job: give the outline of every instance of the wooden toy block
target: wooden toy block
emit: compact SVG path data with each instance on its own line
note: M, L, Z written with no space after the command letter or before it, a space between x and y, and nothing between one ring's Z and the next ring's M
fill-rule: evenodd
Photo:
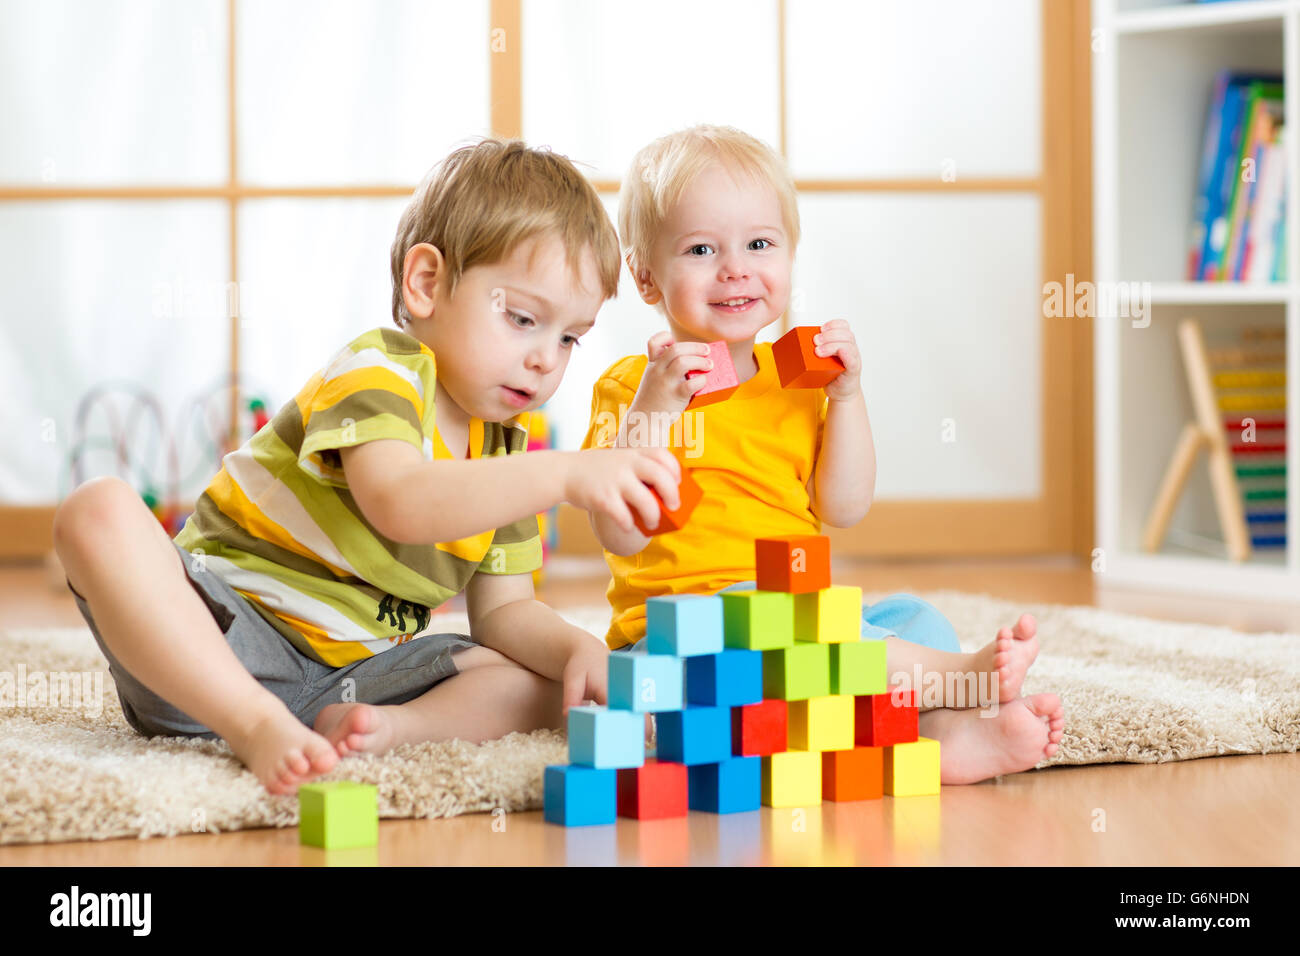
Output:
M616 793L617 771L613 769L601 769L570 765L550 765L544 769L544 817L546 821L566 826L579 826L614 823L616 819Z
M883 788L885 793L895 797L940 794L940 744L937 740L919 736L915 741L884 746Z
M917 741L919 729L919 712L917 704L917 692L913 690L901 691L895 686L885 693L855 697L855 738L857 746L883 746Z
M743 590L717 594L723 603L724 625L724 642L726 647L735 649L766 650L788 647L794 645L794 614L793 595L783 591Z
M689 767L689 809L720 814L757 810L761 804L761 757L735 757L715 763Z
M736 756L765 756L786 751L788 740L788 703L779 699L768 699L755 704L732 708L732 753Z
M831 645L803 643L776 650L764 651L764 698L778 698L789 701L828 696L830 692L830 655Z
M682 466L682 481L678 487L680 499L679 507L674 510L668 509L663 500L653 487L647 486L661 510L658 523L652 528L647 527L638 511L632 510L634 524L643 535L651 536L676 531L684 527L693 511L703 496L703 491L692 476L690 470Z
M685 594L653 597L646 600L647 648L650 655L668 655L682 657L720 653L723 649L723 602L718 595Z
M598 705L571 706L568 712L569 757L571 764L602 769L638 767L644 763L646 726L645 719L641 713L628 710L614 710Z
M656 753L660 759L688 765L719 762L731 758L731 709L726 707L688 707L680 711L661 713L656 719L657 741Z
M608 705L610 709L628 710L639 712L655 712L679 710L684 706L683 681L683 660L678 657L659 654L619 653L609 655L608 676Z
M815 592L830 587L831 564L829 538L823 535L791 535L756 539L756 588L761 591L782 591L798 594Z
M822 754L815 751L788 751L759 758L762 762L762 804L771 807L819 806L822 799Z
M878 799L883 796L884 756L886 747L856 747L850 750L823 752L823 799L838 802Z
M814 592L794 594L795 624L795 641L830 643L856 642L861 640L862 604L862 588L851 586L831 586Z
M836 378L846 368L837 356L817 356L814 338L821 330L821 326L796 326L772 344L772 351L782 388L821 388Z
M351 781L327 781L299 785L298 791L300 815L299 831L300 844L329 849L337 849L376 846L378 837L377 786Z
M763 699L763 661L761 651L727 649L717 654L686 657L686 698L689 705L732 707L757 703Z
M691 371L685 376L688 380L703 375L707 377L707 384L694 394L685 410L691 410L725 400L739 388L738 378L726 341L709 342L710 357L714 367L709 371Z
M885 693L888 689L887 666L887 646L884 640L870 639L831 645L831 693L839 695L868 696Z
M831 695L789 702L788 733L788 750L832 751L849 750L855 746L855 698L851 696L835 696Z
M642 767L617 770L617 812L619 816L644 820L683 817L688 815L688 778L686 765L649 758Z

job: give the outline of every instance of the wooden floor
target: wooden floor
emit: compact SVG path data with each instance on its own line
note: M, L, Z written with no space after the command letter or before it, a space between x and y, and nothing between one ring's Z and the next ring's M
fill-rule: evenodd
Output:
M567 830L543 823L540 812L507 815L473 814L445 820L381 820L379 846L363 851L328 851L299 847L297 829L270 829L153 839L0 847L0 865L563 865L808 864L1180 866L1277 865L1300 862L1300 807L1293 798L1300 780L1300 753L1209 758L1158 765L1111 764L1030 771L970 786L944 787L940 795L717 816L694 812L686 819ZM1020 602L1079 604L1169 620L1212 623L1249 631L1300 631L1300 606L1276 606L1100 588L1087 568L1069 558L943 562L835 563L835 581L873 591L964 590ZM0 566L0 627L79 626L82 621L68 593L51 586L53 575L40 567ZM554 563L540 598L559 608L602 601L606 582L603 563L573 559Z

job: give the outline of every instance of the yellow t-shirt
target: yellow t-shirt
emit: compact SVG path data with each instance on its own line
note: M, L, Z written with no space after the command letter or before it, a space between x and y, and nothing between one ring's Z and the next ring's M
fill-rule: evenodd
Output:
M690 593L713 594L728 586L755 578L755 538L783 535L820 533L820 521L810 508L808 487L820 450L827 405L824 389L783 389L777 376L770 343L756 343L753 354L759 371L726 400L684 413L673 426L672 449L700 486L704 496L681 531L653 536L646 548L636 555L622 556L604 551L613 577L607 592L614 616L605 640L612 649L637 642L645 633L645 599L654 596ZM594 387L591 420L582 448L612 447L647 365L646 355L624 357L605 372Z

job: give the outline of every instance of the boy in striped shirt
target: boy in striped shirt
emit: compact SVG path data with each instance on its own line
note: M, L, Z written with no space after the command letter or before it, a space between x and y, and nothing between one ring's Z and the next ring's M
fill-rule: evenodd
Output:
M525 453L528 412L544 403L558 387L574 344L618 286L618 241L596 192L565 158L512 141L487 140L455 151L426 177L402 216L391 252L393 328L377 328L350 341L244 446L230 454L172 543L133 489L116 478L94 479L75 490L55 513L55 544L78 605L109 662L127 721L142 734L223 738L271 793L290 793L352 752L382 752L401 743L458 738L476 741L562 724L564 711L583 700L605 701L607 647L534 599L531 574L542 562L536 514L564 501L625 523L632 507L654 522L659 514L646 483L675 507L680 468L667 449ZM433 609L464 590L471 635L426 633Z

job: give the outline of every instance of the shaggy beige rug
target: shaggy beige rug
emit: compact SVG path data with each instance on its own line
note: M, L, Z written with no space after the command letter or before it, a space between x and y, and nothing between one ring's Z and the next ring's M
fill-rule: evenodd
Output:
M297 824L297 798L269 796L222 742L140 737L126 725L105 663L87 629L44 629L0 634L0 843L33 843L292 826ZM1066 714L1065 735L1058 755L1038 765L1173 761L1213 755L1297 751L1300 738L1300 635L1250 635L1222 628L1160 622L1081 607L1013 604L979 595L942 591L921 595L945 613L963 638L963 650L975 650L1026 610L1038 618L1041 652L1028 677L1025 693L1054 692L1062 696ZM446 817L469 812L534 810L541 807L543 766L568 761L564 733L516 734L478 746L458 741L403 746L382 757L348 757L325 779L353 779L378 785L381 818ZM601 606L564 615L594 633L604 634L609 612ZM438 616L439 629L461 630L464 617ZM867 594L868 604L885 596Z

